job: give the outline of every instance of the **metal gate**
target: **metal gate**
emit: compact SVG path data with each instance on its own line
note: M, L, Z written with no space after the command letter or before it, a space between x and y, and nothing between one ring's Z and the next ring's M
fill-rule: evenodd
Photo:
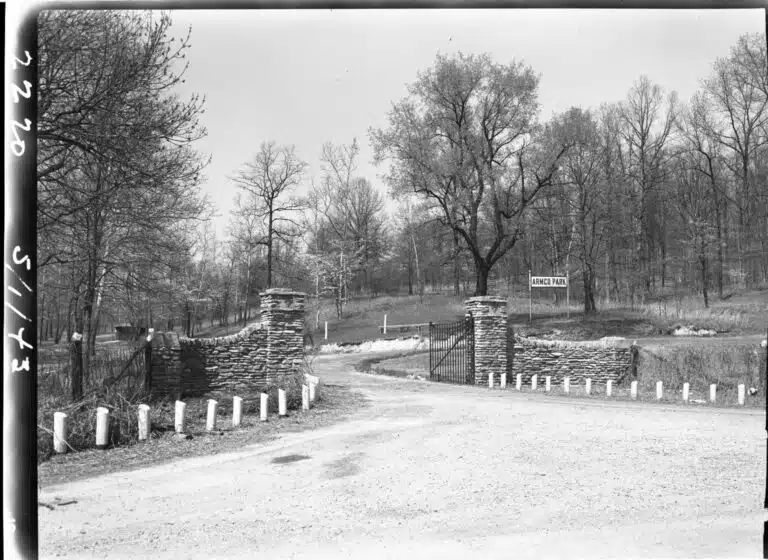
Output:
M474 384L474 324L471 316L455 322L440 324L429 323L430 380L464 384Z

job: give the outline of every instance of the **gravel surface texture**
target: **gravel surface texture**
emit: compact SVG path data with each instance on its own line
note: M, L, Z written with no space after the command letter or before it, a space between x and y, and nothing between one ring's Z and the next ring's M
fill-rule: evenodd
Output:
M762 411L698 408L636 402L588 401L354 373L351 367L362 358L358 355L325 356L316 361L317 374L327 383L345 384L364 393L371 403L344 423L307 432L285 434L274 442L243 447L239 452L179 460L173 463L44 487L40 499L46 502L77 500L69 505L39 509L41 558L478 558L757 557L761 553L765 462L764 417Z

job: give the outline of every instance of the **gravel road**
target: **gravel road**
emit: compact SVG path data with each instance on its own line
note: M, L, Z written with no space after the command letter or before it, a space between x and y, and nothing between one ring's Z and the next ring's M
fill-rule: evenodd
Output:
M53 509L39 508L41 557L84 558L485 558L758 557L762 550L765 437L763 413L749 410L688 408L680 406L551 397L354 373L351 366L363 358L360 354L319 357L316 370L325 383L348 384L365 393L373 403L347 422L310 432L288 434L271 444L244 448L236 453L189 459L131 472L116 473L42 489L41 501L51 502L57 497L78 502ZM272 462L286 456L290 462Z

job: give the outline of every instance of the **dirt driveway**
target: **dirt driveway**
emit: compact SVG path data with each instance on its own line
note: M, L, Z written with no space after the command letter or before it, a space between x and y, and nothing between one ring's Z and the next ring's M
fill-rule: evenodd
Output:
M765 438L763 414L747 410L687 408L639 403L608 403L599 399L578 401L353 373L350 366L362 359L360 355L326 356L316 361L318 373L326 383L349 384L364 392L373 403L348 422L311 432L288 434L270 445L249 447L238 453L183 460L138 471L112 474L43 489L42 500L76 498L77 503L50 510L39 508L41 556L79 558L486 558L757 557L762 549Z

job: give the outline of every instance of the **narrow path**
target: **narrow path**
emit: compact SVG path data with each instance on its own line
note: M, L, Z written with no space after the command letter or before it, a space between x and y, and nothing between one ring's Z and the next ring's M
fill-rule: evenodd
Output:
M353 373L352 365L363 358L355 354L320 357L315 366L324 383L348 384L371 398L371 405L347 422L312 432L289 434L271 445L246 448L238 453L191 459L138 471L113 474L45 489L42 499L75 498L78 503L52 510L39 509L42 557L97 558L403 558L684 557L755 557L761 552L765 443L762 414L754 411L717 410L553 398Z

